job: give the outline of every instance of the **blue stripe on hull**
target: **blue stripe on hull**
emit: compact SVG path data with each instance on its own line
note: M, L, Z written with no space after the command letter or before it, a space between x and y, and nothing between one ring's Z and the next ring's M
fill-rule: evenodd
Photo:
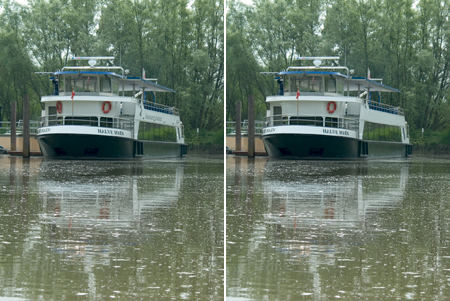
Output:
M375 157L379 158L386 157L407 157L406 148L408 144L393 142L371 141L365 141L368 146L368 151L367 156L360 156L361 140L352 138L315 135L293 134L279 134L263 136L263 141L268 155L274 157L289 157L301 159L359 159Z
M42 152L45 157L68 159L131 159L152 158L175 157L180 157L187 152L185 144L163 142L145 141L138 141L127 138L89 135L75 134L66 134L62 135L56 134L52 135L43 135L38 137L38 141ZM142 146L142 151L135 151L140 142Z

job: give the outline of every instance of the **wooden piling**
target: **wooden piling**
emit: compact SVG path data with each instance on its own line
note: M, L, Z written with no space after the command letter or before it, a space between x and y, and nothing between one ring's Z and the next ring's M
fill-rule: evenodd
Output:
M16 101L12 101L11 106L11 136L10 134L11 144L10 151L14 151L13 152L17 150L16 139Z
M241 141L241 102L239 101L237 101L236 106L236 137L235 135L236 140L236 144L235 151L239 151L238 152L242 150Z
M248 139L248 158L254 158L255 156L255 131L254 110L254 95L249 95L248 100L248 127L247 131Z
M23 100L23 126L22 130L23 142L23 158L29 158L30 156L30 130L29 109L29 95L24 95Z

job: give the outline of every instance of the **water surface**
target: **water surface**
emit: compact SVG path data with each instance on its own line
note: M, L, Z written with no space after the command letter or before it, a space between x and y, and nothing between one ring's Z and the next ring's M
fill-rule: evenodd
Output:
M192 156L180 159L138 162L88 161L48 161L40 158L24 159L0 155L0 300L103 300L116 298L122 300L223 300L223 158Z
M328 300L342 298L346 300L448 300L450 293L450 157L416 157L409 159L385 160L364 162L304 161L275 160L264 158L251 159L227 156L226 168L227 214L227 300Z

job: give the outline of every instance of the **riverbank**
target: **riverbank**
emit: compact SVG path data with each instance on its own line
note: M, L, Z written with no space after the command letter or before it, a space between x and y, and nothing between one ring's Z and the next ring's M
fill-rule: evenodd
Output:
M443 131L441 132L428 130L424 130L424 133L420 130L410 130L410 141L413 145L413 153L422 153L445 154L450 154L450 130Z
M198 134L196 130L185 130L185 141L188 145L188 154L193 153L216 154L224 154L224 135L223 130L217 131L207 131L200 128Z

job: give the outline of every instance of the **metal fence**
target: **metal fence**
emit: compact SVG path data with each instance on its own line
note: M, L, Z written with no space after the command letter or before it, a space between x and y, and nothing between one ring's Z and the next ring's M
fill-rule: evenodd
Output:
M236 133L236 122L234 121L227 121L226 124L226 134L229 135L235 135ZM255 134L262 134L262 131L265 126L265 122L263 121L255 121ZM248 126L248 120L245 120L241 122L241 135L245 135L247 134Z
M11 133L11 122L9 121L0 121L0 134L5 135L10 135ZM30 121L30 134L37 134L37 131L39 127L40 123L39 121ZM21 135L22 133L23 126L23 122L24 121L20 120L16 122L16 135Z

